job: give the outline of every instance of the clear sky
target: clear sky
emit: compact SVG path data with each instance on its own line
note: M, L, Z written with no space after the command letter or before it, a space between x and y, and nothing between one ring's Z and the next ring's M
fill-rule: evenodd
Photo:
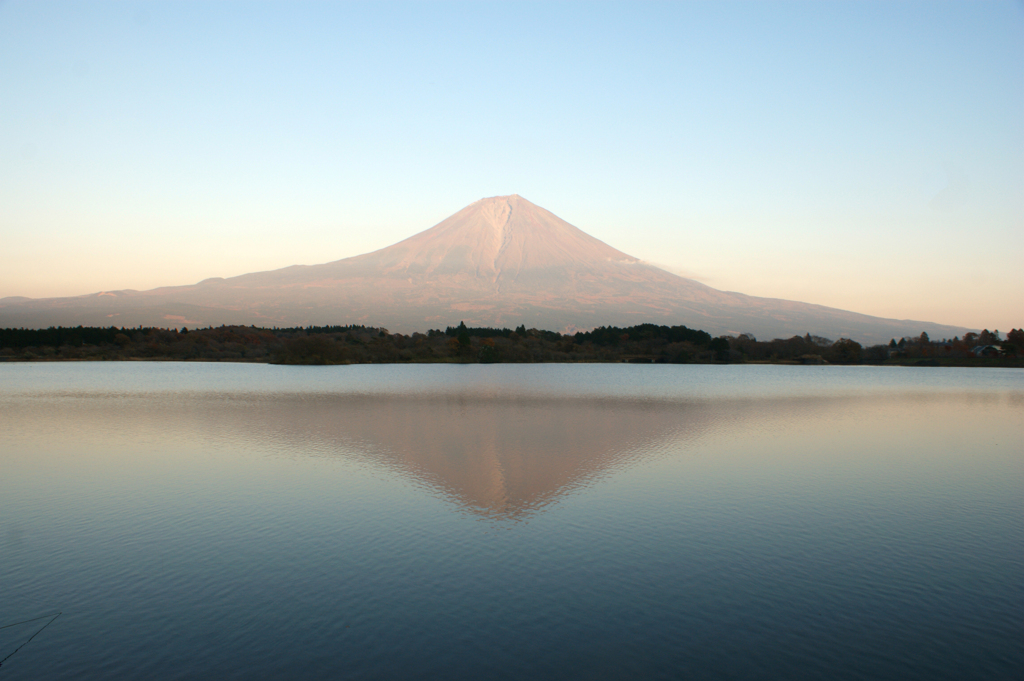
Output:
M481 197L517 193L623 251L724 290L818 303L870 314L1007 330L1024 325L1024 7L1018 2L452 3L12 2L0 3L0 296L48 296L180 284L297 264L316 264L374 250L421 231Z

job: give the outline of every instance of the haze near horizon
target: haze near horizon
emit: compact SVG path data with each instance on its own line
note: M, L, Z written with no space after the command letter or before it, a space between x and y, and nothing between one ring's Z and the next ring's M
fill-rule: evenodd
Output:
M1006 330L1019 325L1024 296L1024 135L1024 13L1016 3L792 4L362 4L38 3L0 3L0 238L0 296L70 296L111 289L144 289L353 257L403 240L481 197L519 193L617 249L720 290L809 302L873 315Z

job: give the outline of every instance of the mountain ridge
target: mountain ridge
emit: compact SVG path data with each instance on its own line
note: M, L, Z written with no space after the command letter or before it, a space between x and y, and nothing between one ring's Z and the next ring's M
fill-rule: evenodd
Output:
M516 194L479 199L430 228L377 251L315 265L298 265L226 278L212 277L191 285L162 287L146 291L119 290L73 297L40 299L0 299L0 326L36 328L49 325L158 326L241 324L296 326L358 323L383 326L397 332L421 331L464 321L473 326L519 326L572 331L607 325L626 326L647 322L703 329L715 335L749 333L763 339L809 333L832 338L850 337L863 342L880 342L924 331L936 337L961 335L969 329L921 321L885 319L813 304L722 291L653 266L609 245Z

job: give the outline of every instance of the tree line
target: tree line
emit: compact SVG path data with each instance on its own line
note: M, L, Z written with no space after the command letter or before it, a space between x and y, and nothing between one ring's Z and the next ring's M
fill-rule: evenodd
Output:
M998 331L966 334L963 339L932 341L925 333L866 348L851 339L833 340L809 334L761 342L749 334L715 337L706 332L682 326L643 324L627 327L603 326L590 331L566 334L540 329L473 327L464 324L409 334L391 333L386 328L355 325L291 327L222 326L197 329L62 327L43 329L0 329L0 361L67 360L182 360L262 362L285 364L315 364L449 362L579 362L860 364L983 364L1024 365L1024 330L1014 329L1003 340Z
M732 361L799 361L803 363L830 363L847 364L870 363L951 365L975 363L976 359L1005 360L1012 366L1024 355L1024 330L1012 329L1003 340L999 331L990 332L986 329L979 333L968 333L962 338L933 340L923 331L919 336L891 339L889 343L865 347L850 339L833 340L810 335L767 341L757 341L753 336L746 334L728 338L729 346L728 358Z

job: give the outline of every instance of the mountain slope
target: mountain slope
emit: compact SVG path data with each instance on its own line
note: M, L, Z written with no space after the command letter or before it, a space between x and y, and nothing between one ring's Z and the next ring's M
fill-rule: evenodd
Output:
M0 326L99 325L103 326L249 324L286 326L361 323L406 332L465 322L472 326L518 326L567 330L650 322L704 329L713 334L752 333L761 339L808 333L834 338L848 336L870 344L926 331L936 337L962 335L967 329L914 321L883 319L816 305L723 292L644 263L596 239L518 195L481 199L427 230L379 251L319 265L293 267L146 291L114 291L69 298L38 299L0 299Z

